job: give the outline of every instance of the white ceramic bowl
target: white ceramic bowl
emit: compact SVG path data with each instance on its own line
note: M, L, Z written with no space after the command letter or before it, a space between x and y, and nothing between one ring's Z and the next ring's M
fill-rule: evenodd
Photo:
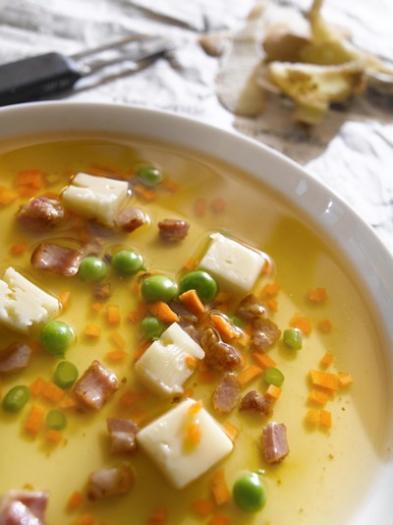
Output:
M389 376L389 385L392 385L393 352L389 350L393 345L393 259L372 231L343 201L292 161L267 147L251 140L190 119L163 112L117 105L56 102L24 105L0 109L0 140L36 134L66 131L78 131L133 134L174 144L199 151L225 161L247 172L293 205L340 253L347 261L355 277L362 287L376 316L380 319L381 336L385 342L387 371ZM355 513L349 525L393 525L393 453L391 452L378 473L368 494L363 495L363 504ZM391 390L385 394L391 398Z

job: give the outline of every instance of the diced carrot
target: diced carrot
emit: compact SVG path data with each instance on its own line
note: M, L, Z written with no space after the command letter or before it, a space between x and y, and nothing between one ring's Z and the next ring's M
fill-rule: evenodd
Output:
M63 291L58 294L58 296L60 301L62 305L63 309L67 307L69 303L71 296L71 292L69 291Z
M306 418L305 419L307 423L314 426L319 425L320 421L320 417L321 411L318 409L309 409L306 414Z
M307 294L307 298L310 302L318 304L320 304L326 301L328 297L327 292L325 288L315 288L310 290L309 290Z
M145 397L145 394L141 392L130 389L123 393L123 394L119 400L119 404L124 408L130 408L134 406L137 401L139 401Z
M31 394L35 397L39 396L42 392L47 383L45 380L39 377L40 378L35 379L33 383L30 386L30 390Z
M320 366L324 368L328 368L334 361L334 357L332 353L330 352L326 352L320 361Z
M215 514L207 523L207 525L230 525L230 521L229 518L223 515L219 514Z
M68 511L73 511L80 507L84 502L84 498L83 494L79 491L74 491L70 496L67 502L66 507Z
M179 317L165 302L159 301L161 302L156 302L150 305L149 309L151 313L155 316L161 321L168 324L174 323L179 321Z
M91 304L91 310L96 313L98 313L103 309L104 305L104 304L99 302L95 302Z
M273 264L269 257L266 260L265 258L264 264L262 270L262 275L266 275L265 276L271 273L273 266Z
M60 402L64 397L65 393L63 389L62 389L52 382L45 382L45 384L42 388L41 392L41 396L46 400L52 403L56 404Z
M114 346L119 350L124 350L126 347L126 341L122 335L117 332L114 332L110 334L109 339Z
M101 327L95 324L88 324L86 327L84 332L85 336L91 339L95 339L99 338L101 334Z
M74 521L73 520L72 525L95 525L96 523L96 521L94 517L90 514L87 513L82 515Z
M332 322L329 320L330 319L320 320L317 326L319 331L324 334L330 333L332 329Z
M190 257L185 263L184 262L183 269L187 271L191 271L195 269L198 263L198 262L194 257Z
M297 314L295 314L291 319L289 323L291 327L296 328L297 328L302 331L304 335L308 335L311 333L312 329L311 323L309 319L301 315Z
M266 306L268 307L271 312L276 312L278 309L278 303L277 299L273 298L270 298L265 301Z
M233 328L229 321L228 321L222 316L218 314L211 314L210 318L214 326L221 336L225 341L229 341L233 339L236 335L236 333Z
M115 326L119 324L121 320L121 317L119 307L116 305L111 305L111 304L107 306L106 311L106 319L107 323L111 326Z
M282 391L281 388L276 386L277 385L270 384L267 389L265 393L265 396L272 401L274 401L278 400L280 396Z
M19 242L12 245L11 246L9 251L12 256L18 256L22 255L28 250L29 246L27 242L22 242Z
M278 283L274 282L270 283L269 283L264 286L261 292L261 297L264 298L275 298L280 290L280 287Z
M198 293L194 290L188 290L179 296L179 300L183 303L190 312L198 316L203 314L205 311L205 307L199 298Z
M146 350L150 345L150 341L144 340L142 340L138 345L135 350L133 356L133 360L134 362L138 360L144 353Z
M211 490L214 501L216 505L220 506L230 501L231 497L231 494L225 478L225 473L223 469L217 469L213 474L211 480Z
M202 217L206 214L207 210L207 204L206 199L202 198L199 198L195 200L194 207L194 212L197 217Z
M147 525L163 525L167 522L168 516L168 512L167 508L163 507L158 507L160 508L155 509L152 513L148 519Z
M191 506L193 513L199 516L207 516L211 514L214 510L215 507L213 502L211 500L207 499L197 499L192 502Z
M246 385L262 374L263 370L261 367L254 365L250 365L244 369L239 373L237 378L240 385L244 387Z
M320 415L320 426L327 429L331 428L332 424L332 416L330 411L325 410L321 410Z
M10 204L15 201L18 197L18 193L12 190L3 186L0 186L0 206L6 206Z
M37 405L33 405L25 422L24 426L24 430L29 434L34 437L36 436L42 427L43 423L44 415L44 409Z
M272 368L276 367L276 362L266 353L255 352L251 354L253 358L262 368Z
M212 200L210 204L210 208L213 213L219 214L224 213L227 207L227 201L221 197L217 197Z
M312 389L309 394L308 399L310 403L316 404L322 406L326 404L329 399L329 394L323 391L315 389Z
M145 304L141 303L135 309L128 314L128 320L133 323L137 323L141 321L146 314L147 310L147 308Z
M352 384L353 382L353 378L351 374L347 373L339 373L338 375L338 379L340 387L340 388L344 388Z
M178 191L179 187L179 183L172 178L167 176L163 179L163 180L161 184L162 187L168 191L172 193L174 193Z
M137 197L141 198L146 201L149 202L154 201L156 198L156 192L152 190L145 188L143 185L137 184L133 186L134 191Z
M187 410L187 416L192 417L199 413L203 406L203 404L201 400L200 400L196 402L195 401L192 405L191 404Z
M182 395L183 398L189 398L193 397L194 393L194 389L190 387L186 388L185 388Z
M44 173L38 170L28 170L17 173L15 180L17 191L20 196L27 197L31 197L44 187L45 182L45 178Z
M184 445L187 449L192 449L196 447L200 443L202 434L200 423L197 421L190 421L185 428Z
M66 394L60 402L59 401L58 407L62 409L72 409L77 407L77 403L76 400L71 397L67 395Z
M105 356L106 360L112 363L118 363L124 361L127 356L126 352L122 350L112 350L114 351L107 352Z
M228 421L227 421L223 424L223 428L225 432L232 441L236 441L235 440L239 432L238 428L234 425Z
M337 375L332 373L315 370L311 370L310 375L313 386L317 386L326 389L330 391L337 391L339 387L339 380Z
M51 429L47 431L46 435L46 439L47 443L54 445L56 445L60 443L62 439L62 434L60 431Z
M188 369L189 368L191 370L195 370L198 366L198 361L195 357L191 355L187 355L185 358L185 363Z

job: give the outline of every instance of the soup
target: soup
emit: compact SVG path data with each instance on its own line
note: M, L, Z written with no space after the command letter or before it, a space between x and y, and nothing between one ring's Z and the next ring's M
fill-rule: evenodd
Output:
M139 139L83 136L28 140L23 144L4 144L0 156L2 241L1 279L12 268L62 304L61 312L47 306L45 323L37 321L27 333L19 333L15 313L6 321L2 316L0 368L21 342L33 352L26 367L13 371L2 370L0 493L21 489L48 492L47 524L232 525L344 524L362 500L385 453L386 385L379 336L367 306L344 264L292 209L256 182L231 167L199 154ZM24 221L20 207L40 195L52 201L54 221L42 225L30 208ZM113 189L101 191L103 202L76 200L80 188L110 178ZM124 180L130 189L119 207L137 208L121 223L110 197L124 192ZM169 348L187 350L180 372L164 359ZM46 248L54 244L66 251L63 260ZM106 497L114 478L120 493ZM12 396L7 394L14 386L23 386ZM175 324L181 332L164 332Z

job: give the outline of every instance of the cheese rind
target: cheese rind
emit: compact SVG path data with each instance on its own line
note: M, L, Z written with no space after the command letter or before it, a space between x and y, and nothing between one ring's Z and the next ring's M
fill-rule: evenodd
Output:
M206 253L199 264L200 268L210 273L219 283L221 287L229 291L239 294L244 294L249 292L254 286L263 268L266 258L265 254L257 250L252 249L219 233L215 233L211 235L211 242Z
M74 178L69 186L66 187L62 194L62 198L65 206L69 209L86 217L95 219L104 224L110 226L114 225L116 214L120 206L127 196L129 187L127 182L103 177L98 177L83 173L78 173Z
M163 332L158 340L153 342L135 364L135 372L143 383L149 388L159 395L166 397L182 393L185 381L191 376L194 371L187 362L187 357L191 356L197 359L202 359L204 356L204 351L177 323L173 323Z
M5 272L2 280L0 280L0 323L7 326L12 329L24 333L28 332L33 327L46 322L60 312L61 306L57 298L45 292L22 275L10 266Z
M202 407L192 419L200 426L201 436L199 443L191 450L184 447L185 433L189 408L196 402L191 399L186 399L177 406L166 413L162 416L145 427L137 435L137 442L154 462L175 488L181 489L202 475L232 451L233 444L216 420Z

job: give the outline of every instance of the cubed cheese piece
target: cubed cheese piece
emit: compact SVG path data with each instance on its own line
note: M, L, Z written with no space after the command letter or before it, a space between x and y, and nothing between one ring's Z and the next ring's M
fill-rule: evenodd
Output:
M191 450L184 446L185 438L185 430L190 406L196 402L191 399L186 399L177 406L166 413L162 416L145 427L137 435L137 442L156 464L170 482L179 490L203 474L232 451L233 445L231 441L213 417L202 407L192 419L200 426L201 434L200 441Z
M207 271L218 281L222 288L236 293L243 294L247 293L253 288L266 260L266 256L261 252L250 248L219 233L216 233L211 236L212 241L206 253L199 264L200 268Z
M47 321L58 314L61 309L60 303L57 298L45 292L27 279L19 273L14 268L10 267L5 272L2 280L0 280L0 323L1 323L17 331L25 333L31 328Z
M67 186L62 194L64 205L69 209L73 211L89 218L93 218L102 223L109 226L113 226L115 221L115 217L120 206L127 196L128 190L128 182L102 177L98 177L79 172L74 178L71 185Z
M140 379L150 388L159 395L168 396L183 393L183 385L187 379L191 376L194 370L188 361L187 357L191 356L196 359L203 359L205 353L202 349L177 323L173 323L162 334L158 340L153 342L147 349L139 360L135 363L135 370Z

